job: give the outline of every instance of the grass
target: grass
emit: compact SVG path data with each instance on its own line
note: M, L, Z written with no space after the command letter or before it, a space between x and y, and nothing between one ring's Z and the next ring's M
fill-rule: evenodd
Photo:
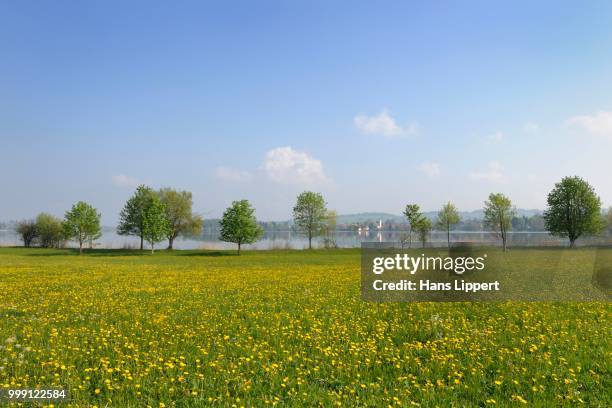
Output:
M246 251L240 256L221 251L182 251L142 254L138 251L98 250L79 256L70 250L1 249L0 257L0 387L56 386L70 389L72 406L139 406L301 406L306 405L389 406L458 406L559 405L612 406L610 371L610 304L606 302L528 303L370 303L360 300L360 258L358 250L308 251ZM513 250L507 256L537 273L538 261L554 250ZM594 259L593 249L581 249L564 256L578 269L590 267L579 259ZM601 250L605 259L612 259L612 250Z

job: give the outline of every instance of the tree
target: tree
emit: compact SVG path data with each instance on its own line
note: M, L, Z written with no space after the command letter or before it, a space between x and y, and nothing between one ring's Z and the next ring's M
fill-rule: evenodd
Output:
M293 216L294 222L299 231L307 235L309 244L309 249L312 249L312 238L322 234L325 231L327 215L326 204L321 194L309 191L305 191L298 196L296 204L293 209Z
M447 202L438 213L437 225L442 228L447 232L447 239L448 247L450 250L450 234L451 226L457 224L461 221L458 211L454 204Z
M507 232L511 229L512 225L511 221L516 212L512 205L511 200L501 193L490 193L488 200L484 204L484 223L502 239L503 249L505 252L507 248Z
M429 219L425 217L421 217L417 222L414 228L417 232L420 240L422 244L423 248L425 247L428 237L432 229L432 223Z
M57 248L62 246L64 239L63 229L61 220L48 213L40 213L36 219L36 230L38 234L40 245L45 248Z
M166 208L164 204L157 195L152 195L148 204L143 210L142 215L142 237L151 245L151 253L154 254L154 247L155 243L162 241L168 236L169 226L169 222L166 216Z
M325 235L324 242L325 248L337 248L337 244L335 240L334 235L337 225L337 212L334 210L328 210L326 216Z
M153 196L155 195L152 189L143 185L139 185L133 195L125 204L120 214L120 221L116 231L120 235L132 235L140 237L140 248L142 251L144 247L143 220L143 216L145 209L149 206Z
M22 220L16 224L15 229L16 233L20 235L23 242L25 248L31 247L35 240L38 236L38 232L36 226L36 222L33 220Z
M238 246L238 254L240 254L242 244L248 244L256 242L263 234L263 229L258 224L254 214L255 210L251 206L248 200L241 200L239 201L234 201L230 207L226 209L220 222L220 238L222 241L236 243Z
M403 213L406 217L408 221L409 225L408 236L408 244L411 248L412 240L412 233L416 228L419 222L424 216L421 214L419 205L415 204L408 204L405 209Z
M159 196L166 209L166 216L168 220L169 226L167 238L168 240L168 249L173 249L174 240L180 235L197 235L201 232L203 224L203 218L199 215L192 213L192 193L187 191L179 191L169 188L164 188L158 191Z
M570 238L570 247L575 247L575 242L581 235L590 233L595 234L601 231L602 225L600 217L601 211L601 201L590 184L579 177L564 177L553 189L549 194L547 200L548 207L544 214L546 229L553 235Z
M75 240L79 243L79 254L82 254L83 243L88 242L92 242L102 236L100 222L101 214L92 206L82 201L80 201L72 206L71 210L66 212L63 227L65 237Z

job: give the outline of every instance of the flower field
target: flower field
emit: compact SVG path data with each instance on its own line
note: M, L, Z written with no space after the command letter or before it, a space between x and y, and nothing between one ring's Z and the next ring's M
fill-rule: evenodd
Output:
M176 251L171 253L142 254L137 251L92 251L79 256L68 250L0 249L0 387L61 387L70 391L70 406L168 407L201 406L486 406L557 405L612 406L610 303L368 303L360 300L359 250L245 252L240 257L231 252ZM537 272L537 250L512 250L508 256ZM575 268L581 268L580 257L590 258L592 249L575 250ZM604 253L612 265L612 249Z

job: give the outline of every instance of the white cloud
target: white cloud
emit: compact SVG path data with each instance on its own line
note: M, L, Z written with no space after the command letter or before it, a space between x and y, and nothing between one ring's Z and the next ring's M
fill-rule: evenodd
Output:
M501 172L503 171L503 167L499 162L495 161L491 161L488 165L487 169L483 171L476 171L470 173L470 178L475 181L479 181L500 182L504 181L505 175Z
M376 134L391 138L395 137L415 135L419 133L420 127L417 122L412 122L403 128L398 125L393 117L389 115L386 109L383 109L379 114L371 116L360 114L354 117L353 122L359 131L365 134Z
M531 122L527 122L523 127L523 131L528 134L533 135L538 133L540 129L539 125L537 123Z
M439 164L431 162L424 162L417 167L417 170L424 174L428 177L431 178L435 178L439 177L441 172Z
M603 136L612 137L612 111L607 112L605 111L600 111L590 115L580 115L572 117L566 121L566 125L575 126L582 128L590 133Z
M290 147L278 147L267 152L265 158L263 167L268 177L272 180L279 183L286 184L311 185L330 182L324 172L322 162L303 152L296 151Z
M118 186L123 187L127 187L134 188L141 184L141 183L138 179L121 174L112 177L113 183Z
M486 137L487 140L493 142L500 142L504 139L504 135L503 132L499 131L496 132L491 134Z
M244 182L252 180L252 175L247 171L232 168L223 166L215 168L215 174L216 178L226 181L237 182Z

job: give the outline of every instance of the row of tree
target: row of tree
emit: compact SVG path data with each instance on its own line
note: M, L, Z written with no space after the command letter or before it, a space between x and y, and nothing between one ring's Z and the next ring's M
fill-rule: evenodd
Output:
M156 244L163 240L167 240L169 249L173 248L174 241L179 235L187 236L201 234L203 220L201 216L192 212L192 193L185 191L178 191L167 187L157 191L141 184L136 190L133 196L127 201L120 214L120 221L116 231L121 235L134 235L140 237L140 250L144 248L144 241L150 244L152 253ZM37 245L44 247L62 247L68 239L77 242L80 254L86 244L92 247L95 240L101 237L101 215L94 207L87 203L79 201L70 210L66 212L63 220L46 213L39 214L35 220L24 220L16 224L16 231L21 237L26 247Z
M368 230L377 230L382 221L382 229L388 231L409 231L409 225L404 219L400 220L395 218L389 219L385 219L380 217L366 220L368 221L344 223L338 222L338 230L352 230L356 231L360 228L368 228ZM543 217L540 213L529 216L517 214L513 217L511 222L513 231L538 232L546 231ZM460 216L459 222L451 226L451 231L482 231L486 228L481 218L474 218L475 216L470 214L469 217L462 218L460 212L456 213ZM445 227L437 223L439 214L428 212L422 214L431 220L433 227L432 231L446 231ZM284 230L291 229L290 221L284 222ZM269 228L271 231L275 228Z
M543 217L545 229L553 235L568 238L572 248L580 236L587 234L599 234L607 223L612 221L612 210L607 213L608 221L601 211L601 201L590 184L579 177L566 177L556 184L547 197L547 209L544 213ZM484 224L501 239L504 252L507 248L508 231L512 229L516 211L510 199L502 193L491 193L484 205ZM417 232L424 246L428 235L432 228L432 222L423 216L417 204L407 204L404 214L410 225L407 244L411 245L413 229ZM437 225L446 231L448 244L450 248L450 232L452 225L459 223L460 219L457 209L450 201L438 213Z
M336 226L336 211L327 211L325 200L320 193L307 191L300 194L293 209L293 219L295 227L308 238L308 248L311 249L313 238L323 235L325 236L325 243L327 247L335 246L332 233ZM220 240L237 244L239 253L243 244L250 244L256 242L263 234L263 229L258 223L255 216L255 211L248 200L235 201L224 212L220 222Z
M66 212L63 220L46 213L42 213L37 216L35 220L25 220L17 223L16 230L22 238L25 247L30 247L37 244L43 247L49 248L60 247L68 240L73 240L79 243L79 249L82 253L83 246L88 243L90 247L93 246L93 242L101 236L100 213L90 205L81 201L73 205L71 209Z
M179 191L169 188L164 188L157 191L141 184L136 190L133 196L129 198L120 213L120 220L116 231L120 235L132 235L140 238L140 249L143 250L145 241L150 244L151 251L153 252L156 244L164 240L168 240L168 249L173 249L174 240L179 236L191 236L200 234L203 226L203 218L192 211L193 204L192 193L187 191Z
M191 236L201 234L204 219L192 211L192 193L166 188L156 191L142 184L123 206L117 231L121 235L132 235L140 238L140 250L144 249L144 242L149 243L152 253L157 243L167 239L169 249L173 248L174 240L179 236ZM551 234L568 238L572 247L581 235L599 233L605 225L601 215L601 202L594 190L586 181L578 177L565 177L557 184L547 197L548 207L543 216L545 227ZM65 214L64 221L42 212L35 220L17 223L17 231L21 236L26 248L36 243L44 247L57 247L67 240L78 241L80 253L86 243L92 246L93 242L101 236L100 213L92 206L84 202L78 202ZM325 200L320 193L305 191L298 196L293 211L294 227L308 238L308 249L312 248L312 240L322 235L326 246L335 246L332 232L336 227L336 212L327 210ZM220 240L237 244L239 254L242 246L256 242L263 234L263 229L255 217L255 211L248 200L235 201L225 211L220 222ZM441 209L435 222L424 216L418 204L408 204L403 212L408 222L408 232L401 240L411 246L413 233L417 234L424 247L434 225L447 232L447 240L450 248L450 230L462 220L455 205L448 201ZM516 211L510 199L501 193L491 193L484 205L484 224L501 238L504 251L507 246L507 233L512 229ZM612 210L608 216L612 220Z

